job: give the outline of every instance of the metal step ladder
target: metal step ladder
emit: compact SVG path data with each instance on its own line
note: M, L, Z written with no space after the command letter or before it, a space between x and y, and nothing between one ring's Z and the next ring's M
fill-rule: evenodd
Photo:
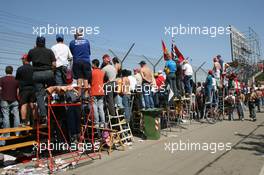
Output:
M217 114L218 112L218 118L219 120L223 120L224 118L224 112L225 114L224 109L225 111L224 107L225 103L224 105L224 100L225 88L221 88L223 89L219 89L218 94L218 109Z

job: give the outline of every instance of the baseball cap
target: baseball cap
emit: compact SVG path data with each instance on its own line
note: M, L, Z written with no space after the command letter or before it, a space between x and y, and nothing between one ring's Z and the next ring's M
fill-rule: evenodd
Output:
M21 59L24 60L26 60L27 62L28 58L28 54L24 54Z
M144 61L139 62L140 65L145 65L147 63Z

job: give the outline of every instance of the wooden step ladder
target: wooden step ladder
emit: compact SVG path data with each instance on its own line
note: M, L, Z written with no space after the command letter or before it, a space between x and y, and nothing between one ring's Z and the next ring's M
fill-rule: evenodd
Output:
M134 142L132 132L129 124L125 120L125 116L123 115L119 115L118 109L117 108L116 113L118 115L114 116L109 115L109 126L111 130L116 130L120 137L123 144L128 144L126 145L132 144L133 140Z

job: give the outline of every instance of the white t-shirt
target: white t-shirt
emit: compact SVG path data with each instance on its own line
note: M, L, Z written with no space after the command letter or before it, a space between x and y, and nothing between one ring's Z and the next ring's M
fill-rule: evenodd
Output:
M188 63L184 64L183 63L182 70L184 71L184 75L191 76L193 75L193 71L192 66Z
M62 43L58 43L53 46L52 46L51 50L53 51L56 59L56 67L64 66L68 66L69 62L68 63L68 59L72 58L72 54L69 48L66 44Z
M142 85L142 80L143 82L141 74L139 73L135 74L134 76L137 82L137 85Z
M212 85L215 91L217 89L217 85L216 80L213 76L212 79Z
M135 77L133 76L128 76L128 78L130 82L130 90L134 91L136 89L137 81Z

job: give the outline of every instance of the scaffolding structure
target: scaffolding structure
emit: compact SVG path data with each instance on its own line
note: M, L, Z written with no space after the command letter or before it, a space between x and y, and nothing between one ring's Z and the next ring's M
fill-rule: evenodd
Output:
M48 100L47 107L48 105L47 125L47 129L48 129L47 133L44 133L40 131L40 129L39 124L40 120L38 116L37 129L37 142L38 148L36 158L37 156L37 166L39 166L44 163L47 163L50 173L53 173L59 170L61 167L74 165L83 160L89 159L93 159L97 157L101 160L101 154L96 152L95 151L94 132L95 134L94 127L94 112L92 107L90 111L86 116L86 121L84 126L81 130L79 141L78 145L88 140L91 142L92 146L92 151L91 153L87 153L86 151L81 152L80 150L71 150L70 146L66 151L68 152L58 155L54 156L52 150L50 146L52 142L52 131L51 120L54 120L54 122L59 131L63 138L63 141L68 145L70 144L69 143L66 138L65 134L62 129L60 124L58 121L58 117L64 117L62 116L56 116L55 112L54 112L53 108L60 107L64 107L77 106L81 107L83 103L82 102L70 103L57 103L53 104L51 101L51 96L48 96ZM48 158L43 159L40 157L41 135L43 135L47 137L46 139L47 143ZM91 138L88 138L87 134L88 130L88 121L91 121ZM60 158L65 160L67 160L62 163L57 165L55 159ZM89 101L89 105L93 107L93 101L91 98Z
M262 65L263 61L262 59L261 61L261 46L260 39L257 33L250 27L249 27L248 31L244 32L241 32L233 26L230 26L230 31L231 29L230 36L231 54L232 60L231 67L230 71L231 71L239 75L239 79L244 82L247 82L249 79L251 77L259 71L260 70L256 69L257 65L261 63Z

